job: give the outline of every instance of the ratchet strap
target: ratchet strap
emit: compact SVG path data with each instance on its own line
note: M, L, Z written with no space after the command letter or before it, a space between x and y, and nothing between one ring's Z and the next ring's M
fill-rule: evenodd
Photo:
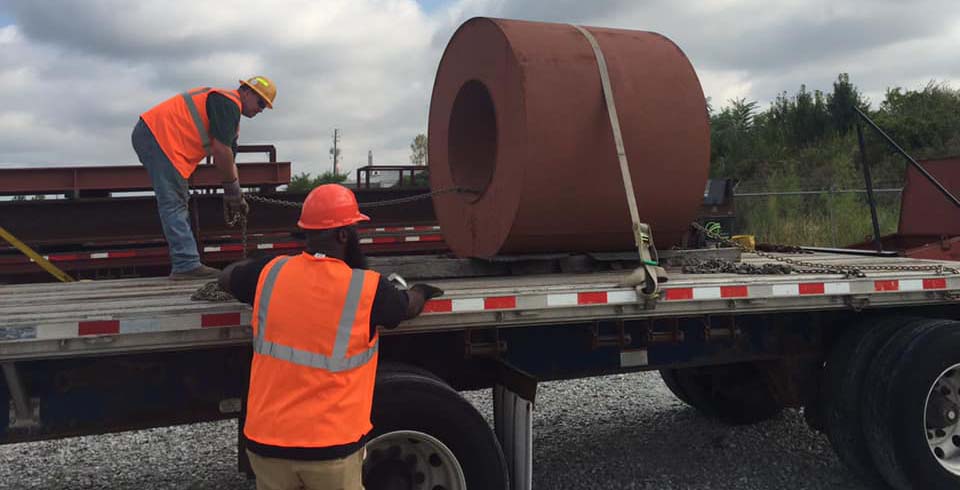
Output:
M40 255L0 225L0 237L8 242L50 274L62 282L73 282L74 279L46 259Z
M660 288L659 282L666 279L666 272L658 263L658 259L649 224L641 223L620 125L608 69L603 53L595 37L583 27L571 24L587 39L593 50L599 70L606 106L610 121L617 153L635 241L641 261L641 267L622 280L621 285L635 287L650 299L658 296Z

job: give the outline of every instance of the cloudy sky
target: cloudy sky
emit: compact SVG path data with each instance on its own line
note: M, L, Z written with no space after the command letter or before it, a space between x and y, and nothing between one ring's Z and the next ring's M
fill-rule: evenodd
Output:
M366 162L368 149L379 164L409 163L409 141L425 129L434 73L444 46L458 25L476 15L657 31L669 37L685 51L698 73L705 92L717 107L735 96L759 101L763 108L781 91L795 92L801 84L828 91L839 72L850 72L851 80L877 105L888 87L921 88L932 79L960 87L960 1L951 0L471 0L233 0L224 3L205 0L1 0L0 9L0 165L132 164L137 161L128 136L140 112L183 89L200 85L235 87L238 78L260 73L272 77L280 88L275 110L241 123L241 143L275 143L281 159L294 161L294 170L315 172L331 169L329 150L334 127L342 131L343 166L348 170Z

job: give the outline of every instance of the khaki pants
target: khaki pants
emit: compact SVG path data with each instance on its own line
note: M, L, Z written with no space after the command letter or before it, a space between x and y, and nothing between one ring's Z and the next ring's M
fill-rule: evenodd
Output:
M339 460L308 461L268 458L260 456L247 450L247 454L256 477L257 490L363 490L362 477L363 449Z

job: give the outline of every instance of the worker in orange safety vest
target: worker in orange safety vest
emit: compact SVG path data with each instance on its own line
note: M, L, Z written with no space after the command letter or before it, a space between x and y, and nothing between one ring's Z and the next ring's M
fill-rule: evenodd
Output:
M217 276L219 270L201 264L196 242L188 219L188 181L200 162L210 154L220 172L224 191L224 218L247 214L249 208L242 196L235 159L241 114L249 118L254 117L268 107L272 109L276 94L276 86L269 78L257 76L241 82L239 88L234 90L200 87L175 95L142 114L132 133L132 143L140 161L147 170L156 196L162 228L168 244L171 261L171 280L184 280Z
M394 328L402 321L417 316L427 301L443 292L427 284L416 284L404 291L368 267L360 246L356 223L370 219L360 212L353 192L337 183L316 187L305 200L298 224L306 236L306 250L298 255L251 259L228 266L220 276L220 286L241 301L253 305L253 356L243 432L248 456L260 490L314 489L319 490L362 490L363 447L372 429L371 414L378 359L379 337L377 327Z

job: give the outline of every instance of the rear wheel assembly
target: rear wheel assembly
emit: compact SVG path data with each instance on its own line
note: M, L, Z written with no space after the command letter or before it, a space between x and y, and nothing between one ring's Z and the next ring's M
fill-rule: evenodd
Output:
M864 383L861 412L864 435L877 469L891 486L899 490L918 489L960 489L960 322L945 320L924 320L912 323L900 330L885 344L871 364Z
M725 423L736 425L751 424L770 419L782 411L783 406L776 398L763 368L755 363L742 363L738 364L660 370L661 376L667 386L678 398L707 416L714 417Z
M861 410L862 386L871 363L879 351L895 332L919 320L915 318L897 317L866 320L846 331L833 346L827 359L821 387L821 397L824 431L840 460L854 473L862 479L874 484L882 484L883 479L876 467L863 431L861 427Z

